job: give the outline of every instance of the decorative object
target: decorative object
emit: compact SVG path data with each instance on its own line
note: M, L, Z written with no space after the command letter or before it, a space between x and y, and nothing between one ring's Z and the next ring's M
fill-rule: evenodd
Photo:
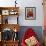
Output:
M15 0L15 8L17 3L16 1L18 0Z
M26 7L25 10L25 19L28 20L35 20L36 18L36 8L34 7Z
M14 10L11 10L10 13L10 15L14 15Z
M2 15L9 15L9 10L2 10Z
M9 14L12 15L17 15L18 12L14 10L10 10Z

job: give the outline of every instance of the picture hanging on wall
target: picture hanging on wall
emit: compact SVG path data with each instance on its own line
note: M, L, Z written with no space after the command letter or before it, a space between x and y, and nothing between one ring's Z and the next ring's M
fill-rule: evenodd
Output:
M25 10L25 19L28 20L35 20L36 18L36 8L34 7L26 7Z

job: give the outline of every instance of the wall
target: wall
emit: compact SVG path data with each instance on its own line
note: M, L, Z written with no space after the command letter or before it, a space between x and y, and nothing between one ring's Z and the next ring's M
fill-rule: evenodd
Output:
M43 24L43 10L42 10L43 8L42 4L42 0L32 0L34 1L30 0L25 1L27 0L24 1L22 0L20 1L19 1L21 5L21 8L19 8L23 10L20 11L20 18L19 19L22 26L26 26L24 25L29 26L42 26ZM25 7L36 7L36 20L25 20ZM21 21L20 19L21 17Z
M17 0L17 2L18 4L16 5L20 7L19 14L20 15L19 18L19 24L22 26L43 26L43 11L42 0L32 0L34 1L30 0ZM36 20L25 20L25 7L36 7ZM0 0L0 6L2 7L6 6L5 7L9 6L8 7L12 6L16 6L15 5L14 1L16 0L8 0L10 1L6 0ZM20 20L20 18L21 18L21 19Z

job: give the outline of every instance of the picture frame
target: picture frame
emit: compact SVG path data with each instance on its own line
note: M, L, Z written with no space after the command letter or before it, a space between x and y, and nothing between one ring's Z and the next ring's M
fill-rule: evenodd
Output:
M9 15L9 10L2 10L2 15Z
M25 19L28 20L35 20L36 18L36 8L34 7L25 7Z

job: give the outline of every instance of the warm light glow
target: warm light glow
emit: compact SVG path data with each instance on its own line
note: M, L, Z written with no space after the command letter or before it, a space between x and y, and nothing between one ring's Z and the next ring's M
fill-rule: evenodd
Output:
M16 31L18 30L14 29L15 32L18 32Z

